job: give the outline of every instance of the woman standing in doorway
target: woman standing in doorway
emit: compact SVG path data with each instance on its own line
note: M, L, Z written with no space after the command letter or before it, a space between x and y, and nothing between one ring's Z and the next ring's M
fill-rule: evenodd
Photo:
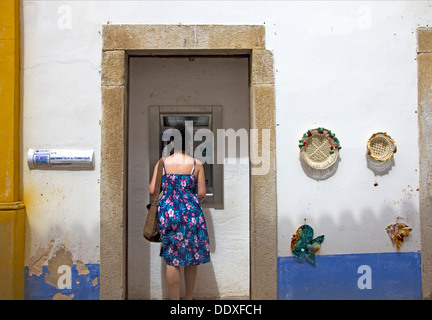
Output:
M207 228L200 201L204 199L206 194L204 168L200 161L185 154L185 148L187 141L193 141L190 139L186 139L184 126L176 129L181 133L182 141L181 150L174 149L174 153L165 159L162 180L162 188L164 192L159 204L158 214L159 224L159 231L161 236L162 244L160 255L166 262L166 275L170 297L173 301L180 299L180 266L184 266L184 272L186 291L186 299L191 301L197 276L197 266L210 261L210 246ZM149 188L150 194L154 194L156 176L158 164L156 164Z

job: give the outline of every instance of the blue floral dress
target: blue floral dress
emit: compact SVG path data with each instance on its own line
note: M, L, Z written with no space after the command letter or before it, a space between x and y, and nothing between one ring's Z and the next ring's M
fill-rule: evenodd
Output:
M191 174L173 174L165 173L165 166L162 178L162 188L164 192L159 204L158 212L159 224L159 230L162 242L162 247L160 252L160 256L165 259L166 263L173 266L193 266L209 262L210 260L210 247L207 228L200 202L195 193L197 180L193 175L195 168L195 161Z

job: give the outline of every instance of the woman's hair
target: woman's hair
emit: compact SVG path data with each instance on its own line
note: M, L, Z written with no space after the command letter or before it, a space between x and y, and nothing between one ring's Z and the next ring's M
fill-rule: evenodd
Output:
M182 124L178 124L173 128L177 130L178 130L181 136L181 151L185 151L186 149L186 145L187 141L191 141L190 138L191 138L189 132L186 132L184 123ZM174 141L174 136L171 136L170 138L170 142Z

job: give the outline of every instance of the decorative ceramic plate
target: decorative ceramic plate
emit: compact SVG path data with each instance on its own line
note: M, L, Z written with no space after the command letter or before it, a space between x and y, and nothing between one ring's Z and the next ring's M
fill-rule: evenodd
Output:
M367 152L374 160L381 161L389 161L393 155L393 154L397 152L396 141L389 136L386 132L378 132L373 134L367 142Z
M339 152L341 148L339 141L331 131L322 127L309 130L304 134L302 139L299 142L300 153L305 162L312 168L320 170L326 169L332 166L338 158Z

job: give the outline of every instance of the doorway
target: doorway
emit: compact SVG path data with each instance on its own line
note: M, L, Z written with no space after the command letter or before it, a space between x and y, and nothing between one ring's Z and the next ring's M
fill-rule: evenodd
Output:
M262 163L251 161L249 179L250 187L250 299L277 299L277 230L275 112L275 88L272 52L265 49L265 27L258 25L126 25L107 24L102 27L103 40L101 74L101 101L102 105L100 171L100 299L128 299L127 286L127 202L128 195L127 184L128 116L128 57L140 55L232 55L245 54L249 56L250 129L267 133L266 140L260 137L250 144L250 155L257 155L265 145L267 149L267 166L262 170Z
M160 130L168 126L170 120L205 118L207 126L215 122L215 116L205 110L220 109L221 120L220 129L249 130L249 58L246 54L232 56L169 56L129 57L128 166L128 207L127 290L129 299L168 299L165 280L165 264L159 256L160 244L149 243L142 236L142 227L145 221L145 205L149 202L148 187L154 163L151 146L160 138L160 132L152 132L151 128L161 121ZM222 186L224 193L224 208L203 202L203 209L209 232L211 248L211 263L200 266L194 297L199 298L249 298L249 259L249 163L248 154L237 154L237 159L227 159L224 164L214 163L209 166L220 166L223 172ZM216 187L211 179L212 187L207 189L212 192ZM211 171L207 170L208 177L212 178ZM216 137L216 127L212 127ZM199 124L195 122L195 130Z

